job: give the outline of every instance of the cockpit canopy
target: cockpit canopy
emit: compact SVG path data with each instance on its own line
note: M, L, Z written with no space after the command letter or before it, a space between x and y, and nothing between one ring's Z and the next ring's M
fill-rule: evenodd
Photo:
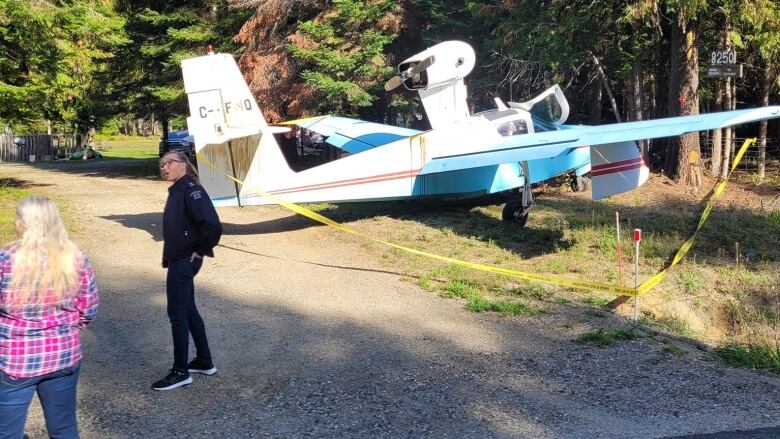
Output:
M509 107L529 112L533 116L542 121L558 126L562 125L568 117L569 113L569 105L562 91L558 85L554 85L543 92L531 100L521 103L509 102Z
M510 102L508 108L500 99L496 98L498 109L485 111L475 114L471 117L481 117L492 123L501 136L511 136L557 130L567 120L569 109L568 104L560 88L556 85L548 89L533 99L522 103Z

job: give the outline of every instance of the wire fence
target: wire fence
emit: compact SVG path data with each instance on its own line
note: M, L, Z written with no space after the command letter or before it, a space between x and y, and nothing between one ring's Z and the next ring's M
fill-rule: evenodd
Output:
M773 138L767 138L765 163L767 172L780 172L780 140ZM736 170L747 172L758 172L759 166L759 151L758 147L754 145L747 150L743 158L739 164ZM700 139L700 145L702 158L705 162L705 168L710 169L709 162L712 157L713 145L712 138L703 134ZM736 148L743 144L746 139L738 137L733 139L731 147L733 152L736 146Z

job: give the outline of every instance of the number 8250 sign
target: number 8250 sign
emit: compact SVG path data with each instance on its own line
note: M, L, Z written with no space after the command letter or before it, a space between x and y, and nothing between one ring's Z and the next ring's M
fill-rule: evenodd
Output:
M711 54L710 64L736 64L737 60L737 55L736 51L728 50L723 50L721 51L713 51Z

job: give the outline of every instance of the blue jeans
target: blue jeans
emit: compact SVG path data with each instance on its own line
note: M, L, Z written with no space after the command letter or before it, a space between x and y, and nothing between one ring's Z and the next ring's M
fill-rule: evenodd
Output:
M51 438L79 438L76 417L76 390L80 367L79 365L36 377L15 379L0 371L0 439L19 439L23 437L25 423L29 407L34 395L37 391L43 409L47 430Z
M191 262L189 257L169 261L166 286L167 298L167 311L171 325L174 349L174 358L173 369L185 373L187 369L189 350L189 337L191 333L196 349L196 356L200 359L211 362L211 357L206 334L205 326L195 304L194 291L194 278L200 270L203 262L202 258L196 258Z

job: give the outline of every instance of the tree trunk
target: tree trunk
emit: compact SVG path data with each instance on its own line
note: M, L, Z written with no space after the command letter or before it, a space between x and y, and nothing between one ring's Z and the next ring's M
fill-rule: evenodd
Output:
M713 130L712 141L711 174L717 177L720 175L720 171L723 158L722 157L722 146L723 130L720 128ZM722 111L723 107L723 81L719 79L716 86L716 94L713 111L717 112Z
M760 180L763 181L765 177L766 165L766 149L767 143L768 121L763 119L760 123L758 151L758 172ZM761 74L761 106L768 106L769 104L770 85L773 78L770 77L771 72L771 68L763 68Z
M163 141L167 142L169 130L169 120L167 116L166 115L162 115L160 119L160 120L162 127L162 135Z
M686 17L683 11L678 11L676 20L671 24L672 29L671 36L671 67L670 90L670 103L672 114L681 116L698 114L698 51L696 44L698 35L697 22ZM670 142L667 152L667 163L666 170L672 174L668 176L680 183L692 186L697 189L701 184L701 163L699 139L698 132L683 135Z
M730 110L736 110L737 94L736 78L732 81L731 104ZM732 127L732 131L730 149L730 154L732 158L732 162L735 156L736 150L736 131L734 127Z
M643 80L643 73L642 62L638 59L634 61L632 66L631 87L632 92L631 101L631 119L635 121L639 121L643 120L643 91L644 87ZM637 142L641 155L645 163L650 163L649 150L647 140L643 139Z
M602 86L600 81L592 81L590 88L590 101L588 117L588 123L592 125L597 125L601 123L602 101Z
M618 123L622 122L618 108L613 94L607 78L605 73L598 59L595 55L591 55L593 60L604 87L607 93L610 100L613 112Z
M721 171L721 178L725 179L728 175L730 165L732 136L733 130L731 126L724 128L724 140L722 148L723 156ZM731 110L731 105L732 95L731 78L727 78L724 85L725 94L723 103L726 110Z

